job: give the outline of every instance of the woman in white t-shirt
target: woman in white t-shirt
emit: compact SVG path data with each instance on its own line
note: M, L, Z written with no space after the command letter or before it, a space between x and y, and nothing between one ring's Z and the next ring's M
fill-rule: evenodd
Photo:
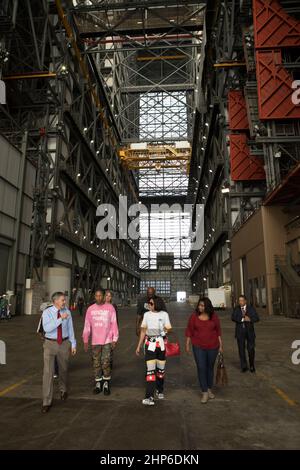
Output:
M164 340L168 331L172 328L170 322L168 313L163 310L163 301L160 297L154 296L148 301L149 311L145 313L141 325L141 331L138 345L135 353L139 356L141 347L144 342L146 369L146 390L145 399L141 402L145 405L155 405L154 396L155 392L158 399L164 399L163 389L164 385L165 366L166 362L165 355L165 345Z

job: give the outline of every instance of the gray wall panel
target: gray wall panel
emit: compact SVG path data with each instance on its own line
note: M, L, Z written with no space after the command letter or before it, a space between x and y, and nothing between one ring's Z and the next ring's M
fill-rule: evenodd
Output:
M14 219L11 218L4 214L0 214L0 235L4 237L6 237L10 239L13 239L15 235L14 227L15 225Z
M11 254L14 249L14 241L18 233L17 220L17 204L21 183L20 166L22 157L18 150L14 147L4 138L0 135L0 239L11 243ZM26 161L24 180L24 190L22 203L19 244L18 249L17 266L15 278L11 283L9 279L12 272L12 268L9 264L12 258L6 259L5 264L2 268L8 273L7 280L7 286L18 285L19 295L25 283L26 273L26 262L30 247L31 228L33 203L33 192L35 181L36 168L28 161Z
M26 165L25 174L24 193L31 198L33 198L33 190L35 186L36 170L34 166L29 162L27 161Z
M23 223L28 226L31 226L32 218L32 198L31 200L28 196L24 195L23 198L23 202L21 218L22 223Z

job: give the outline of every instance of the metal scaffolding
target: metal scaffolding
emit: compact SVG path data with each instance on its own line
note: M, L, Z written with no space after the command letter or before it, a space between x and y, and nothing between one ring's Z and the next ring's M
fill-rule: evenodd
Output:
M152 0L143 2L110 1L74 2L74 6L69 11L85 49L85 53L98 71L121 141L120 157L125 167L133 170L139 189L139 194L145 204L149 206L153 198L168 197L169 202L180 199L182 203L187 192L190 151L190 143L193 131L195 101L197 97L197 86L204 14L206 3L201 1L182 2L178 1L170 2ZM155 262L150 255L140 263L143 269L155 268ZM180 262L182 269L186 269L189 264L185 253ZM142 252L145 243L152 244L151 238L140 242Z
M192 266L190 274L195 292L204 291L208 287L231 286L233 282L231 270L231 237L262 204L293 204L294 208L299 207L299 198L295 186L299 180L299 151L300 133L298 116L300 107L292 104L292 80L297 78L299 67L299 32L299 7L296 3L273 0L266 5L259 0L238 2L233 0L226 0L221 2L210 2L206 10L203 44L200 67L202 71L199 86L199 100L195 118L188 197L189 202L205 204L205 242L200 250L192 253ZM281 31L273 36L271 29ZM282 50L281 55L275 51Z
M70 6L70 2L46 1L7 2L4 11L7 19L6 28L2 33L2 44L9 53L9 60L3 64L2 77L6 85L7 105L1 107L0 132L14 145L21 149L23 135L27 132L28 140L26 157L34 164L37 172L34 194L34 206L32 222L31 252L28 261L27 277L42 284L45 282L45 269L55 265L68 266L71 270L71 289L81 288L86 299L97 286L110 287L121 295L123 299L135 297L139 279L138 264L139 257L137 242L125 240L99 240L96 235L96 208L101 203L109 203L117 207L120 193L128 196L128 205L137 201L138 188L132 173L123 169L118 157L118 136L104 90L97 74L77 37L77 33L65 7ZM64 245L70 256L63 255L57 251Z
M180 225L177 213L169 223L165 214L144 221L148 228L140 242L121 239L100 241L96 235L98 204L105 203L117 207L119 195L127 195L129 205L142 201L148 208L152 202L187 203L193 204L192 229L197 230L197 204L204 204L205 241L201 249L190 252L191 265L190 276L195 292L204 291L208 287L231 286L231 238L262 205L283 204L295 212L299 206L300 144L299 105L293 102L292 94L299 76L299 8L296 2L271 0L267 9L263 0L243 0L164 2L160 0L130 1L25 0L1 2L0 41L1 80L5 83L6 103L1 105L0 133L25 156L36 171L30 250L26 277L43 285L48 269L59 265L71 268L71 289L83 288L86 298L97 285L108 286L129 298L135 297L139 282L139 269L156 270L156 254L173 252L177 268L184 270L190 266L185 237L180 231L169 234L167 225ZM148 229L152 225L158 227L162 220L164 225L160 236ZM13 258L16 271L17 246L21 235L17 233ZM270 26L281 26L276 35L268 34ZM15 218L20 219L20 205ZM139 263L139 248L143 257Z

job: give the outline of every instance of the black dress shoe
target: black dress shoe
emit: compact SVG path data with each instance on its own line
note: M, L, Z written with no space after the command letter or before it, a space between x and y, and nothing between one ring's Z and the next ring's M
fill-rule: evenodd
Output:
M61 399L62 401L66 401L68 397L68 393L66 392L61 392Z
M41 412L44 414L48 412L49 412L49 411L51 407L51 405L43 405L41 409Z
M251 373L255 373L256 370L254 366L252 366L251 368L250 366L250 371Z
M245 367L241 369L241 373L242 372L244 373L248 371L248 367Z

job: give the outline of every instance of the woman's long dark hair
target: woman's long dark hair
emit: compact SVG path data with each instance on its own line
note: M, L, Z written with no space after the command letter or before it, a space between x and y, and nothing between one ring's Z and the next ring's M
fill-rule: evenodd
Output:
M162 298L158 296L154 296L150 298L149 301L152 300L153 300L154 306L155 311L159 312L164 310L164 302Z
M196 314L199 315L199 304L204 302L205 312L209 317L209 319L211 319L214 313L214 309L211 300L207 297L200 297L197 304L196 309Z

